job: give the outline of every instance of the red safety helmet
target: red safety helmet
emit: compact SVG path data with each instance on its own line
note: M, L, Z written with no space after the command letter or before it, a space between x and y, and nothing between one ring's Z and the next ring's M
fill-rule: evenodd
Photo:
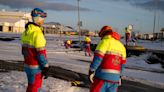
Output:
M120 36L116 31L112 31L114 30L109 26L106 26L102 27L102 28L99 33L99 37L102 37L106 35L110 35L117 40L120 40Z
M109 26L103 26L100 31L99 33L99 37L102 37L106 35L107 34L108 34L113 31L111 27Z

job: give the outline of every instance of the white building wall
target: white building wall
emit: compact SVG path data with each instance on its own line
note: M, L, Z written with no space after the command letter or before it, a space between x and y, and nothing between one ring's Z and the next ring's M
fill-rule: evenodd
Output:
M26 29L24 28L25 26L25 25L27 22L32 20L31 17L30 13L22 12L12 12L4 11L0 11L0 26L3 26L3 30L1 31L5 32L9 32L9 26L11 30L11 32L22 32Z

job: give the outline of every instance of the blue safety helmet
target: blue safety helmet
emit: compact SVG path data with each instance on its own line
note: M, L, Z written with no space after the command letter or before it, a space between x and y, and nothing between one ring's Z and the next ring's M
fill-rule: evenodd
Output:
M40 17L44 18L47 17L47 13L42 10L39 8L34 8L31 13L31 16L34 17Z

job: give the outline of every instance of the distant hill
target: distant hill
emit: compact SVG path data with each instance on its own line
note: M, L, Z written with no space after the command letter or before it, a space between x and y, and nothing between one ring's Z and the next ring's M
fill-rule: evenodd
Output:
M46 22L48 23L44 23L47 25L62 25L58 22Z

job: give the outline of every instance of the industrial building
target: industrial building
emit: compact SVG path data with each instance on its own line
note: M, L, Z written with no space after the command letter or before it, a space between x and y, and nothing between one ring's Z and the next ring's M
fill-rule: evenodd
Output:
M15 32L19 33L24 31L25 29L24 30L25 24L29 21L31 21L31 18L30 13L23 12L19 11L11 11L1 10L0 13L0 32Z

